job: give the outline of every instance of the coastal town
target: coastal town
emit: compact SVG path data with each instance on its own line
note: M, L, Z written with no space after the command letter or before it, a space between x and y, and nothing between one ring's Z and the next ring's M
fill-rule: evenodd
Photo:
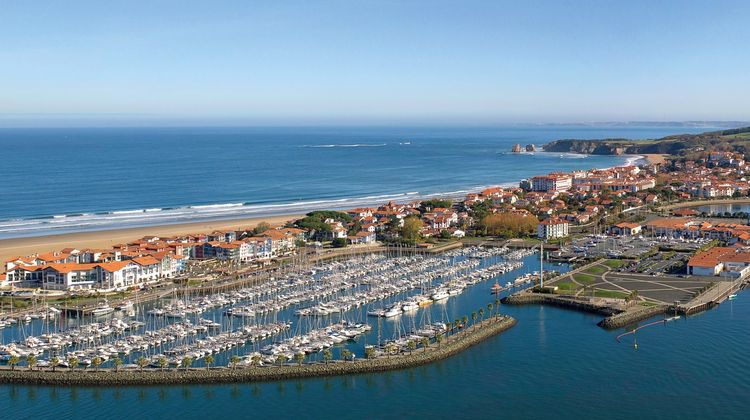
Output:
M358 349L363 360L410 354L417 348L426 349L469 325L469 316L455 319L435 303L446 302L475 287L484 287L497 297L486 311L498 313L501 293L505 304L553 304L607 315L600 325L613 329L669 311L688 315L733 298L750 274L750 230L746 213L707 210L706 203L741 202L750 190L745 177L746 163L739 154L709 151L699 160L644 158L638 164L535 176L512 187L493 187L467 194L462 200L438 198L349 209L316 211L277 226L262 222L250 227L172 236L148 236L100 249L70 247L7 259L4 264L1 326L22 331L23 341L0 345L0 357L11 367L22 358L41 367L96 367L108 361L133 367L187 367L197 359L207 366L220 360L234 367L284 364L292 359L312 363L330 358L336 346L343 361L357 356L356 341L374 331L366 317L397 322L377 331L377 340ZM75 321L68 327L58 328L60 316ZM81 341L87 334L102 335L111 337ZM500 330L512 325L510 320L496 324ZM543 261L552 266L544 272Z

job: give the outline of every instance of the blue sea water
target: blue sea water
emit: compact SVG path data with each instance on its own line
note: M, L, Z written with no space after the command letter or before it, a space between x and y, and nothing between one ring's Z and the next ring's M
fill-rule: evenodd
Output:
M517 183L520 179L553 171L622 165L627 158L554 153L510 154L513 143L540 145L560 138L653 138L680 132L698 132L706 129L678 127L644 127L525 126L484 128L98 128L0 129L2 200L0 208L0 238L219 219L298 213L309 209L342 208L437 195L460 196L484 186Z

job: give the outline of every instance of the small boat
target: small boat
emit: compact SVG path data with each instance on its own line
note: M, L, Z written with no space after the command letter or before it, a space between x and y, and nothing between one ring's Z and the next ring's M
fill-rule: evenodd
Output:
M91 311L92 315L97 316L101 316L113 313L114 312L114 308L110 307L108 303L105 301L103 301L98 304L96 308L95 308Z
M433 301L438 301L446 299L450 296L448 292L445 290L441 289L432 294L431 297Z
M728 297L729 300L732 300L736 299L737 295L738 294L730 294Z
M134 307L133 302L128 300L122 302L118 305L116 307L117 310L126 312L128 311L132 311Z

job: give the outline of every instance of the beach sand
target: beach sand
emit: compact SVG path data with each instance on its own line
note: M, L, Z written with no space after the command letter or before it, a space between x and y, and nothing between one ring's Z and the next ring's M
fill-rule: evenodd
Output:
M223 220L181 224L128 228L103 231L73 233L24 238L0 239L0 261L4 262L8 259L13 257L54 251L69 247L80 248L108 249L115 244L131 241L147 236L172 236L190 234L209 233L216 230L232 230L240 228L251 228L262 222L266 222L274 226L279 226L288 221L304 217L303 215L283 215L277 216L231 220Z
M666 161L665 156L667 155L659 154L645 154L643 155L649 164L664 164Z

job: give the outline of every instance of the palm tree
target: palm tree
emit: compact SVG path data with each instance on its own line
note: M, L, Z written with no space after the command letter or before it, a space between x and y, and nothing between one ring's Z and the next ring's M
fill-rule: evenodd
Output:
M262 359L260 355L258 354L256 354L251 357L251 359L252 365L258 367L256 366L260 366L261 360Z
M476 325L475 324L477 318L477 314L476 312L472 312L471 317L472 323L472 327Z
M492 318L492 312L495 304L491 303L487 305L488 313L488 319Z
M36 356L30 355L26 358L28 369L32 371L37 363L37 359Z
M409 340L407 343L407 348L408 348L410 355L416 348L416 342L412 340Z
M57 356L53 356L50 360L50 363L52 367L53 372L55 372L58 365L59 365L60 361L60 360Z
M210 370L210 366L214 363L214 358L213 356L209 354L204 359L206 366L207 369Z
M141 372L142 372L144 368L148 365L149 361L143 356L142 356L137 359L136 363L139 367Z
M352 358L353 354L351 351L345 348L341 350L340 354L342 359L345 361L350 360L348 359Z
M77 366L79 362L77 357L73 356L70 356L68 359L69 370L74 370L76 366Z
M468 325L468 316L465 315L462 320L463 320L463 327L464 331L466 328L467 323Z
M276 359L276 361L279 365L279 367L283 366L284 363L288 360L286 355L282 354L279 354Z
M435 339L438 344L438 348L440 348L441 343L443 340L443 334L439 332L435 334Z
M298 366L301 366L305 359L305 353L303 352L298 352L294 354L294 359L298 364Z
M123 363L122 359L118 357L116 357L113 359L113 363L115 368L115 372L119 372L119 370Z
M420 342L423 348L423 351L427 352L426 351L429 346L430 342L428 337L422 337L420 340Z
M103 361L101 357L97 356L92 359L92 362L91 362L95 369L95 371L97 371L99 370L99 366L101 365Z
M454 331L457 330L458 330L460 323L461 323L459 319L456 319L454 322Z
M398 353L399 349L399 348L395 343L391 342L386 345L386 351L390 358L391 353L392 354Z
M182 367L186 370L191 366L193 362L193 358L189 356L187 356L183 358L181 362Z
M15 366L20 362L20 358L16 355L12 355L9 359L8 361L8 365L10 365L12 371L15 370Z
M480 321L480 325L483 324L484 316L484 308L480 308L478 312L479 314Z
M241 360L240 356L236 355L232 355L230 358L230 363L231 367L233 370L237 368L237 366Z
M169 366L169 362L167 358L165 357L160 357L158 360L158 362L159 366L162 371L167 367Z
M332 361L332 353L330 349L324 349L322 353L326 366L331 359Z
M368 359L373 359L375 356L375 348L373 347L366 347L365 350L365 357Z

